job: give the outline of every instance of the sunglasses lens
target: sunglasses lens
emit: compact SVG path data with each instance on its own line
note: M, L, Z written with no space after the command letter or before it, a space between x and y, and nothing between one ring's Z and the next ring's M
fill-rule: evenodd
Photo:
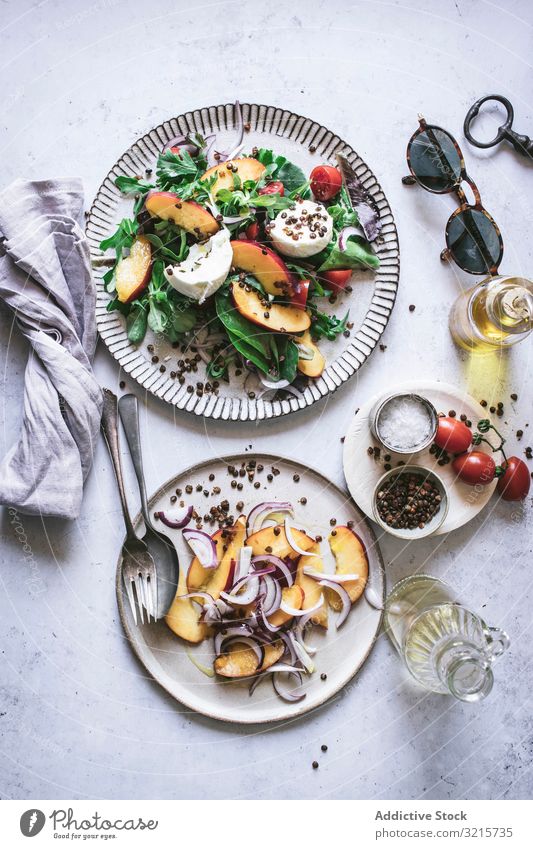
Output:
M502 249L502 241L495 224L485 212L473 208L469 208L454 216L449 220L447 228L447 246L454 260L463 270L476 274L488 273L491 269L498 266L501 259Z
M429 190L436 193L448 191L457 184L461 175L461 160L452 138L444 131L435 127L430 127L415 136L411 144L409 153L411 170L420 184Z

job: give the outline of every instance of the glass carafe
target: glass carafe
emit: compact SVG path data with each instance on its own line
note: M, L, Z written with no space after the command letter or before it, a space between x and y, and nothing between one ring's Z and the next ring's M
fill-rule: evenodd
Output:
M431 691L451 695L463 701L472 702L481 700L491 691L493 684L492 662L509 647L509 638L501 629L489 627L483 620L460 603L451 587L436 578L426 575L415 575L401 580L392 590L385 604L385 626L391 640L412 675L422 686Z
M505 349L527 337L533 327L533 283L525 278L497 275L484 280L458 297L451 310L449 322L451 334L455 342L462 348L479 353L487 353L499 349Z

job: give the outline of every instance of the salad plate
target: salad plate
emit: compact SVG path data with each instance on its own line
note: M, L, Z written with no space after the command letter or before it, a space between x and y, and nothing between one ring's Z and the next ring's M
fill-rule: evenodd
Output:
M250 724L289 720L319 707L341 691L362 666L372 650L381 625L385 588L383 561L371 526L346 493L334 485L324 476L294 461L267 454L246 454L207 460L177 475L160 488L149 500L150 511L169 521L185 508L193 506L198 516L188 527L193 529L198 521L211 536L218 526L207 520L210 515L219 515L219 504L233 521L242 513L249 528L255 514L264 510L264 504L293 504L293 525L316 539L322 552L324 580L335 574L335 559L329 550L328 539L343 540L343 532L359 545L367 561L368 576L341 627L335 628L342 618L337 605L328 611L326 628L323 621L305 626L305 645L312 654L312 668L308 671L293 657L303 674L302 697L297 701L285 701L272 686L273 675L225 677L229 673L220 667L221 659L227 662L231 650L230 643L240 639L212 625L209 637L197 641L193 631L182 631L174 618L176 601L165 619L147 624L134 623L123 585L120 559L116 573L117 598L121 621L131 646L148 673L181 704L204 715L229 722ZM164 527L176 546L182 571L178 588L179 604L192 604L184 597L198 568L182 528ZM262 627L260 641L278 643L281 631L269 635ZM186 629L203 627L205 607L202 616L186 624ZM289 613L302 606L292 593ZM218 651L214 650L216 634L227 642ZM264 524L274 534L276 515ZM193 602L197 610L209 595L205 594ZM281 633L292 627L287 614ZM241 654L245 659L251 652L244 646ZM280 656L279 661L286 666L290 659ZM301 545L305 535L295 530ZM265 563L254 566L263 574ZM142 519L137 516L136 525L140 527ZM355 569L350 560L349 573ZM308 604L314 587L309 590ZM294 622L303 622L294 615ZM253 544L249 535L247 544Z
M123 370L151 393L178 408L217 420L268 420L306 407L335 391L357 371L378 344L394 305L399 279L399 244L391 208L373 172L349 144L315 121L280 108L253 104L227 104L190 111L158 126L137 141L119 158L101 185L89 212L86 229L97 286L97 323L100 336ZM310 179L317 166L341 166L345 162L336 195L321 203ZM369 232L367 210L380 224ZM338 279L343 261L352 275ZM313 216L312 233L303 232ZM230 270L224 263L233 254Z
M370 429L371 413L380 399L397 392L412 392L427 398L438 411L447 415L451 409L458 417L463 414L472 421L474 431L479 420L487 418L487 411L468 394L451 385L429 380L406 382L382 391L363 405L353 419L345 436L343 458L344 473L349 491L360 509L369 517L373 517L373 494L377 484L384 473L383 458L387 450L382 448L378 459L369 453L369 449L378 444ZM391 454L390 462L393 467L400 461L407 461L436 472L445 484L448 496L448 511L445 519L438 529L434 530L434 535L445 534L462 526L479 514L487 505L496 487L496 479L487 485L473 487L458 479L450 463L439 464L438 455L431 453L430 446L410 456ZM476 450L488 453L488 449L481 443Z

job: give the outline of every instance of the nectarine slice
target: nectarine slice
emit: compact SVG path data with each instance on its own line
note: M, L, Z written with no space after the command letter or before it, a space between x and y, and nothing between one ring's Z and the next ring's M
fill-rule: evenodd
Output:
M190 643L201 643L209 634L209 629L205 624L199 621L200 613L200 608L195 606L192 599L180 597L187 594L187 589L185 575L185 571L180 568L180 573L175 598L165 618L166 623L171 630L178 636Z
M323 561L320 555L320 544L315 541L309 549L310 554L314 554L318 556L301 556L298 562L295 584L301 587L304 592L304 601L302 607L303 610L311 608L315 606L323 594L323 590L318 581L304 574L304 568L309 567L316 571L323 572ZM328 628L328 611L325 603L323 603L321 608L312 616L311 621L315 624L324 628Z
M234 642L228 651L215 659L214 666L215 672L221 676L231 678L247 677L258 672L263 672L279 660L284 653L285 647L282 641L264 645L264 660L262 666L258 669L258 660L254 651L245 644Z
M301 610L304 600L304 591L301 586L294 585L290 587L284 587L282 591L282 599L286 604L296 610ZM267 618L270 624L277 627L287 623L293 618L291 614L279 609Z
M359 537L349 528L345 526L338 526L335 530L335 534L330 534L328 540L336 561L336 574L358 574L359 579L341 584L347 591L353 604L360 597L364 590L368 579L368 561L365 549ZM339 611L343 607L337 594L328 590L327 594L329 603L334 610Z
M298 345L305 346L313 355L311 359L303 358L300 354L297 365L298 371L309 377L316 378L322 374L325 366L325 359L318 347L311 338L309 331L306 331L297 341Z
M295 292L295 288L291 273L281 258L273 251L260 243L250 240L233 240L231 244L233 251L233 263L236 268L251 274L259 281L267 293L276 296L284 295L290 298Z
M148 284L151 274L152 249L149 240L143 236L139 236L134 241L131 247L129 255L119 260L115 275L116 290L118 300L123 303L129 303L139 296Z
M182 201L176 193L154 191L147 194L145 202L145 207L149 214L164 220L168 220L199 238L207 238L219 231L219 224L211 214L199 204L193 201Z
M232 582L234 566L238 558L240 549L244 544L246 529L246 519L242 514L237 520L233 527L224 531L217 531L212 537L216 544L219 561L219 566L214 570L204 568L195 556L188 571L187 582L190 591L199 590L209 593L215 601L220 597L220 593L228 589Z
M237 174L242 182L249 180L258 181L266 167L256 159L249 157L243 157L234 160L230 160L210 168L199 178L204 181L215 175L218 177L211 190L212 197L216 200L216 196L219 191L224 188L232 191L234 187L233 175Z
M272 332L293 334L300 333L309 328L311 322L308 313L292 306L287 306L269 302L262 299L256 291L247 286L233 283L231 287L231 293L234 304L239 313L256 325L266 328Z
M299 553L294 550L289 543L286 536L284 525L278 525L274 527L267 527L260 530L248 537L246 541L246 545L252 547L252 557L271 554L282 559L287 557L294 558L298 557ZM292 532L296 544L305 551L309 550L315 541L303 532L293 527Z

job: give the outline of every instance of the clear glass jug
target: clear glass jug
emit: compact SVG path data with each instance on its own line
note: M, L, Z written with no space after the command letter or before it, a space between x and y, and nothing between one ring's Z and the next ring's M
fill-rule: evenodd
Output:
M451 695L463 701L476 702L487 696L493 685L492 662L511 645L507 634L500 629L490 627L478 616L467 609L457 600L451 587L436 578L426 575L415 575L406 578L395 585L387 599L385 607L385 626L391 640L412 675L422 686L431 691Z
M455 342L461 347L471 352L486 353L503 350L527 337L533 328L533 282L521 277L497 275L487 278L459 296L452 307L449 319L450 331Z

